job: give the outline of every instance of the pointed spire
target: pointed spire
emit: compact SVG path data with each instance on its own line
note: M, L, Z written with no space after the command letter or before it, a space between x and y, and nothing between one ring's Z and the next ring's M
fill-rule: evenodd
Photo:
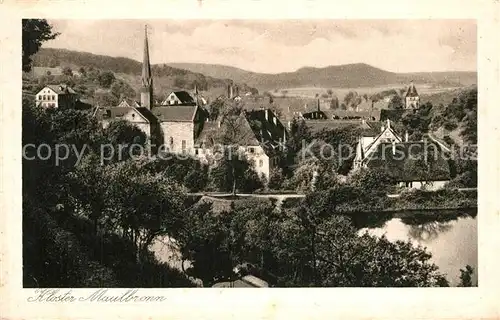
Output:
M411 81L411 83L407 90L406 97L417 97L418 95L416 88L413 81Z
M147 30L147 26L145 26L144 48L143 57L142 76L143 86L145 87L151 85L150 81L151 79L151 71L149 53L148 37Z
M146 108L151 109L153 104L153 82L151 73L151 69L149 55L149 48L148 41L147 26L145 26L144 50L143 55L143 60L141 82L142 80L141 97L141 106Z

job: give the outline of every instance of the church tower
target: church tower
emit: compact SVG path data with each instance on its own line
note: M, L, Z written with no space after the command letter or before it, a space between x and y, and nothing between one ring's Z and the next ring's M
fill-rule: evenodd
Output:
M413 82L412 82L410 86L407 91L405 98L405 108L408 109L418 109L420 104L419 96L417 91Z
M141 80L142 84L141 91L141 106L150 110L153 106L153 79L152 79L150 63L149 58L149 53L147 33L147 25L145 28L144 50L143 57L142 73Z

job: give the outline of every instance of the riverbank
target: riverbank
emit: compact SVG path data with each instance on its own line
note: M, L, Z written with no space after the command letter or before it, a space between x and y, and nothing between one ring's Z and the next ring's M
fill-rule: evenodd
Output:
M341 214L358 213L378 213L382 212L387 213L410 212L415 211L422 212L424 211L444 213L446 211L477 209L477 190L468 190L442 189L435 191L409 190L401 193L398 197L388 197L372 196L368 201L355 198L345 200L337 204L334 211ZM302 198L288 198L283 201L282 208L294 208L300 205Z

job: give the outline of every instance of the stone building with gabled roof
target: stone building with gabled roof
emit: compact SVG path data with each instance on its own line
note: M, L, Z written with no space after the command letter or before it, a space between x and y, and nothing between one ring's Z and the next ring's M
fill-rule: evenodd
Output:
M288 138L288 134L285 127L274 113L269 109L264 109L260 110L244 110L238 115L205 122L200 133L195 142L195 155L202 161L209 164L216 154L218 147L231 145L237 146L239 151L244 154L249 161L253 163L255 171L260 175L269 179L271 170L279 165L279 156Z
M135 125L145 132L153 144L158 145L164 145L169 152L194 154L194 142L201 130L203 124L208 115L204 108L198 104L197 90L195 88L197 99L195 100L187 91L176 91L171 93L165 102L160 105L154 105L153 96L153 78L150 65L147 33L147 29L145 32L143 62L141 79L140 102L130 99L124 99L116 106L111 106L97 107L94 114L102 123L103 127L107 127L111 121L120 119L125 120Z
M205 120L208 116L203 108L195 105L196 106L180 106L158 107L152 110L153 115L158 119L163 137L163 143L170 152L182 154L193 154L195 147L195 140L199 135Z

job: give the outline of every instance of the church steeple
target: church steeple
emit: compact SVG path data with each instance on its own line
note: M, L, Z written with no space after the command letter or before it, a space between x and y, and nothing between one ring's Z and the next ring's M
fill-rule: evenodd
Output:
M145 26L144 50L143 57L142 74L141 79L142 83L141 94L141 107L144 107L150 110L153 106L153 81L151 73L151 68L149 58L149 52L147 32L147 26Z

